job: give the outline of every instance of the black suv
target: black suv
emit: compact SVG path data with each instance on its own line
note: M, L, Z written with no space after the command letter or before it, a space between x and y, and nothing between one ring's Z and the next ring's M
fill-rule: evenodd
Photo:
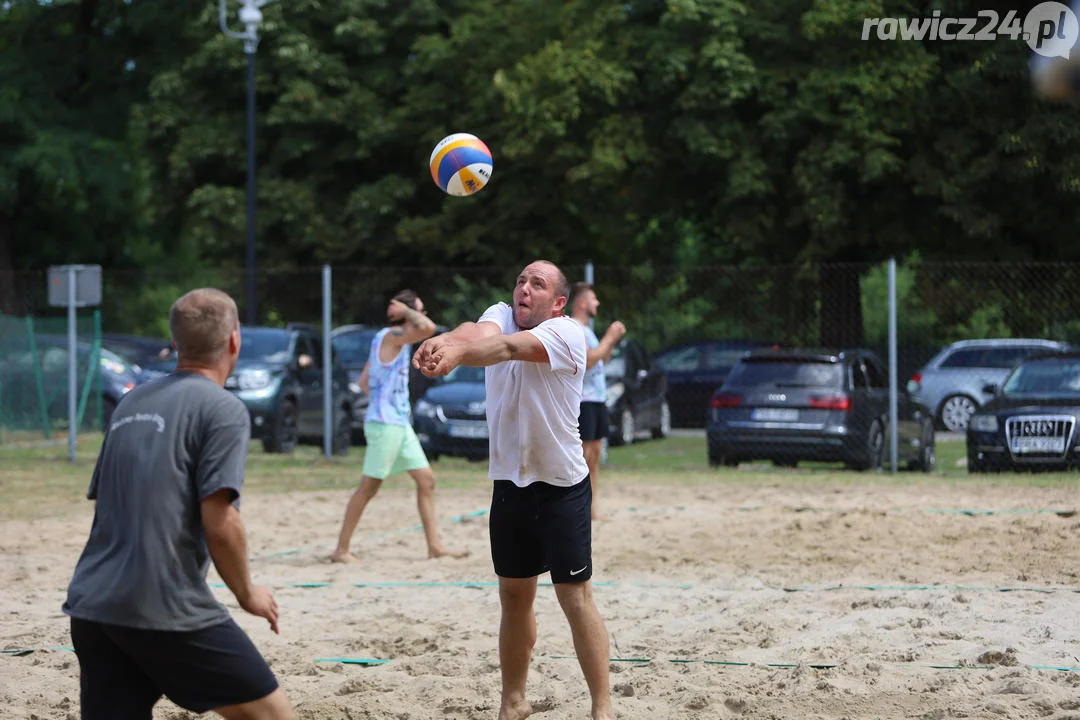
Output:
M251 415L252 439L261 439L264 450L269 453L291 453L299 442L321 444L323 437L323 342L318 328L304 324L291 324L285 328L242 326L240 355L234 373L227 378L225 387L243 401ZM352 401L348 388L348 375L332 350L333 406L334 412L332 448L335 454L347 454L351 439ZM151 366L151 370L167 373L175 367L175 351L166 362Z
M854 469L879 469L882 465L887 444L888 398L887 374L880 359L870 351L857 349L837 351L777 350L754 351L739 361L712 398L707 427L709 465L736 465L742 460L768 459L779 465L794 466L801 460L839 461ZM913 469L932 471L935 460L935 445L931 411L911 399L905 389L899 389L897 406L898 428L898 457Z

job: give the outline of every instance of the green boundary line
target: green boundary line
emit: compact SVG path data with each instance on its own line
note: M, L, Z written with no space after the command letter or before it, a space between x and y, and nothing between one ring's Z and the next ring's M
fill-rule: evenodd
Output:
M750 667L757 665L770 668L791 668L806 667L814 669L831 669L840 667L841 663L756 663L744 661L732 661L677 658L666 659L642 657L611 657L608 662L618 663L650 664L656 662L664 662L678 664L691 664L700 663L705 665ZM1000 667L1020 667L1028 669L1067 672L1080 672L1080 667L1045 665L1023 665L1015 666L993 665L951 665L890 663L894 665L906 665L934 669L957 670L988 670ZM339 663L365 665L374 665L390 663L390 659L334 657L314 658L312 662ZM75 652L73 647L51 647L49 648L25 648L0 650L0 654L20 657L41 651L52 651ZM573 655L540 655L541 658L565 660L577 658Z
M1033 592L1047 594L1062 592L1080 593L1080 588L1063 586L1033 587L1010 586L1006 587L978 586L912 585L843 585L821 586L766 586L745 588L697 586L690 584L628 583L611 582L593 582L593 587L625 587L641 589L672 589L683 590L703 587L718 592L747 592L780 591L787 593L800 592L826 592L849 591L894 592L929 591L956 592ZM335 586L347 586L359 588L442 588L461 587L465 588L498 587L498 581L373 581L337 583L325 581L286 583L276 587L281 587L314 589ZM553 587L553 582L538 582L539 587ZM210 587L219 588L226 587L224 583L210 583Z

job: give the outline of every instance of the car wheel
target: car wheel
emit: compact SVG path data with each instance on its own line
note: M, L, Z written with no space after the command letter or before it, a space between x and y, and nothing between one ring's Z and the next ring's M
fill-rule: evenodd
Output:
M966 430L971 417L978 409L978 404L967 395L951 395L943 401L939 412L939 416L943 427L947 430L953 432L962 432Z
M352 437L351 419L347 411L343 409L339 409L334 428L334 435L332 445L332 451L334 455L344 456L348 454Z
M850 467L859 470L878 470L882 467L885 441L885 436L881 422L875 419L868 430L865 447L862 452L863 456L848 463Z
M667 437L671 431L672 421L670 408L666 400L661 404L660 415L660 423L658 427L652 430L652 437L658 439Z
M296 404L291 400L286 400L282 404L269 432L263 439L263 448L266 453L291 453L295 450L298 438L297 423L297 411Z
M611 444L624 446L632 444L635 436L635 426L633 414L629 408L625 408L620 412L618 430Z
M912 464L911 469L929 473L934 470L936 463L936 453L933 424L927 423L923 431L920 443L919 453L917 458Z

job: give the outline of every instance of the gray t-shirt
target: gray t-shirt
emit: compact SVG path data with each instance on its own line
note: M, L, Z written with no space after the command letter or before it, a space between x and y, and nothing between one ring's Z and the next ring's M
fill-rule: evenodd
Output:
M88 542L77 564L62 610L74 618L142 629L192 631L220 623L229 617L227 610L214 597L206 581L210 559L201 517L201 501L223 488L232 491L233 502L238 506L250 434L250 417L242 401L200 374L180 373L134 388L115 409L92 478L87 498L98 501Z

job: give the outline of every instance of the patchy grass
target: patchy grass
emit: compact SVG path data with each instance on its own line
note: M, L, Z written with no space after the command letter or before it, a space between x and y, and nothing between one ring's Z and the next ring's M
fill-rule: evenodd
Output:
M933 474L903 471L897 474L852 472L834 464L806 463L795 469L777 468L768 463L745 463L737 469L708 469L704 439L700 436L680 436L635 443L628 447L611 448L600 475L603 483L695 486L722 483L745 485L797 484L832 485L885 484L934 486L968 484L1052 487L1076 485L1078 477L1075 473L968 475L964 463L966 456L963 440L946 440L937 444L938 468ZM100 434L80 435L75 463L68 463L66 440L34 445L0 446L0 519L39 517L67 511L74 505L83 502L102 439ZM354 488L360 480L365 448L352 448L348 456L326 460L318 447L301 447L292 455L268 455L254 442L248 460L246 486L247 492L269 493ZM440 489L487 487L487 464L446 457L433 464Z

